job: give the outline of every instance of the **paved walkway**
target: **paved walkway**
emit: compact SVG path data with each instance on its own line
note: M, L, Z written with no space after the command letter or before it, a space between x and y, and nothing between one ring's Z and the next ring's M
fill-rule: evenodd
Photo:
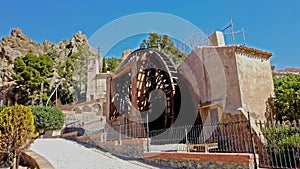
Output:
M162 168L160 167L154 167L135 160L126 159L121 159L114 156L107 152L104 152L94 148L88 148L75 142L70 141L62 139L37 139L32 145L30 149L44 157L49 160L50 163L57 169L117 169L147 169Z

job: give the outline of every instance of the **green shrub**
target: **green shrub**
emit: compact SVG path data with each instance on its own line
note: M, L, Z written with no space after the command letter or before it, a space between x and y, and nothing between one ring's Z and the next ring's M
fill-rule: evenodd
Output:
M77 114L82 113L82 110L81 109L77 107L75 110L76 115Z
M295 134L284 138L279 142L280 147L281 146L292 147L294 148L299 147L300 143L300 134L298 133Z
M16 106L11 106L4 109L0 112L0 152L1 152L7 155L7 159L4 159L7 161L11 168L17 168L19 159L21 154L27 149L37 136L35 129L34 122L34 117L32 113L30 108L25 106L19 105L14 105Z
M271 148L277 148L278 146L283 147L296 147L297 143L299 146L300 140L300 134L299 136L300 129L292 127L282 125L274 128L270 128L265 130L262 130L263 133L268 142L268 147Z
M277 166L285 167L290 168L295 168L299 163L299 161L295 161L292 159L299 159L299 154L295 153L294 154L294 149L298 149L300 144L300 129L295 127L290 127L285 125L282 125L278 126L274 127L276 128L271 128L263 130L262 131L268 143L267 146L267 151L271 158L273 163ZM280 160L280 159L284 159L285 160Z
M0 112L6 107L4 106L0 106Z
M52 107L38 106L31 106L32 111L35 118L34 123L36 127L36 128L39 132L41 134L45 133L45 131L61 129L63 127L64 121L64 115L61 111L56 108Z

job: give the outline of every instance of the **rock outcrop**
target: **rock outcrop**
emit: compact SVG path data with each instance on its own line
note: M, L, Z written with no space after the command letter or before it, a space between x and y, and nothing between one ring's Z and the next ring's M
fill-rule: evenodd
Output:
M6 95L13 85L11 85L14 81L12 77L13 71L13 67L14 59L20 56L22 56L28 53L31 53L38 56L45 54L52 55L56 66L58 62L65 62L65 60L73 54L77 53L82 52L82 47L84 46L85 53L90 57L100 57L96 50L89 46L88 43L87 37L80 31L72 36L70 40L63 40L55 44L45 40L42 45L30 39L30 38L23 34L21 28L17 28L12 30L10 36L4 36L0 42L0 62L1 66L0 69L0 100L8 96ZM54 69L54 75L51 81L53 85L57 77L56 69ZM6 84L10 84L9 86Z
M19 28L12 30L12 31L10 36L3 37L1 41L0 42L0 56L1 66L0 85L4 83L5 82L9 82L13 80L11 76L12 72L13 72L12 67L13 69L13 62L16 57L24 55L29 52L34 54L36 55L40 55L44 53L43 46L37 43L32 41L30 38L23 34L20 28Z

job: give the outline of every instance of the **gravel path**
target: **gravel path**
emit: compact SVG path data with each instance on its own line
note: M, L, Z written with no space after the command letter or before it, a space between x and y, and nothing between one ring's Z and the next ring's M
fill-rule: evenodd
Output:
M88 148L75 142L70 141L62 139L37 139L32 145L30 149L48 159L51 164L57 169L117 169L153 169L159 167L154 167L140 162L135 160L124 160L116 157L107 152L104 152L94 148Z

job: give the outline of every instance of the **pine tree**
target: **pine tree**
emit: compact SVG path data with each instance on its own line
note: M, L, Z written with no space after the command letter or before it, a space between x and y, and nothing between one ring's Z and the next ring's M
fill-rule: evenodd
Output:
M24 56L19 57L15 59L14 64L14 69L15 73L11 76L16 80L17 85L14 89L14 92L17 93L17 103L25 105L29 105L29 104L33 105L39 103L40 94L43 93L43 100L46 101L48 97L47 98L48 93L47 92L49 87L50 79L53 75L53 65L54 65L53 61L49 56L45 55L40 56L36 56L30 53L29 53ZM41 84L45 90L41 92Z

